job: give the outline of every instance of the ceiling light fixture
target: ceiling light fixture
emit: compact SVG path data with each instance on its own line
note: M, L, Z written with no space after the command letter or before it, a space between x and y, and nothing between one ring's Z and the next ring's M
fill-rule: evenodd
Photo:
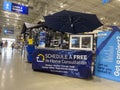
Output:
M113 25L117 25L117 22L114 22Z
M65 6L61 5L60 4L60 8L63 8Z
M102 17L101 16L100 20L104 20L106 18Z
M65 8L63 7L67 6L67 4L61 3L60 4L60 8Z

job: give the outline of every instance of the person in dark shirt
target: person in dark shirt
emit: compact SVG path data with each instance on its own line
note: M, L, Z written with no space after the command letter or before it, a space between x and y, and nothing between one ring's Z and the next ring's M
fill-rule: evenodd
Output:
M11 46L13 51L14 48L14 41Z
M4 42L0 41L0 53L1 55L1 51L3 44L3 43Z

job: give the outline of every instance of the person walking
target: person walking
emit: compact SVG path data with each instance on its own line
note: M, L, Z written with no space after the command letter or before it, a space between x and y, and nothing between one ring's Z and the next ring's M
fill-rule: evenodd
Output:
M12 48L12 52L14 48L14 41L11 46Z
M0 41L0 55L2 50L2 45L3 45L2 41Z
M5 47L9 46L8 45L7 39L5 42Z

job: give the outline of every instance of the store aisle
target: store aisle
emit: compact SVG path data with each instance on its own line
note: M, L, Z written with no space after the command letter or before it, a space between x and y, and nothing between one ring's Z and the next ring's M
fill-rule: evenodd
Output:
M26 62L26 60L21 58L21 53L15 49L13 53L11 48L3 48L2 51L2 55L0 55L0 90L103 90L120 90L120 83L108 80L95 77L91 80L87 80L74 78L57 75L40 72L34 72L31 67L31 64Z

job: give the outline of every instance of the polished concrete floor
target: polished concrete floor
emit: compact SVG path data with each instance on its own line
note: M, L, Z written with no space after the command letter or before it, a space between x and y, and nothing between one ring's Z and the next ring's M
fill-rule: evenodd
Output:
M23 57L25 56L21 56L21 53L17 50L15 50L12 52L11 48L3 48L2 50L2 54L0 56L0 90L120 90L120 83L113 81L108 80L100 78L94 76L93 79L89 80L80 79L68 77L57 75L40 72L36 72L31 69L31 64L26 62L28 61Z

